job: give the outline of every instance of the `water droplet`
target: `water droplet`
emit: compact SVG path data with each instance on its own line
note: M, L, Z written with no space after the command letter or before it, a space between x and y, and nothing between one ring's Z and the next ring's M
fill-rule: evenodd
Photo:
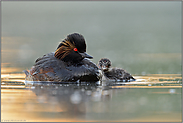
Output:
M174 89L169 89L169 93L175 93L177 91Z
M82 98L79 92L77 92L77 91L73 93L70 97L70 99L71 103L75 104L79 104L81 102Z
M56 89L55 91L54 89L52 92L53 95L56 95L57 93Z
M35 89L35 86L32 86L31 89Z
M83 92L86 90L83 88L80 90Z

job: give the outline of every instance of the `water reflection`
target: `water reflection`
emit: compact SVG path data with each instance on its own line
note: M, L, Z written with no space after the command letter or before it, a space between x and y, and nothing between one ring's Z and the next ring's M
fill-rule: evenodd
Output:
M44 82L40 83L36 82L27 82L25 83L24 79L25 75L21 74L2 74L1 83L1 93L2 121L7 121L11 122L15 121L19 122L23 121L32 122L45 121L56 122L71 121L69 122L79 121L109 121L144 122L150 121L152 122L161 121L177 122L181 121L181 101L182 79L181 75L173 74L161 75L135 76L137 80L136 82L123 83L115 82L104 81L100 83L56 83Z
M70 115L74 114L74 115L78 114L86 113L86 102L91 101L97 102L110 100L112 95L111 94L111 90L110 90L106 88L105 89L103 88L99 85L94 83L74 84L67 84L39 83L35 83L32 85L27 85L26 87L30 88L36 95L37 101L41 104L46 104L46 103L50 105L48 110L52 110L52 112L64 112L69 114ZM55 108L50 108L52 107L56 107L56 111Z

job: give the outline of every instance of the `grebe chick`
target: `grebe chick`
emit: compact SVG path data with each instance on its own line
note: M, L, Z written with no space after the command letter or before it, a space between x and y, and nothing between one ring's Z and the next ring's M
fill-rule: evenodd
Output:
M133 75L131 75L123 69L119 68L111 68L111 61L107 58L103 58L99 60L98 64L99 70L100 68L103 74L102 80L117 81L127 82L131 81L135 81L135 79L131 76Z

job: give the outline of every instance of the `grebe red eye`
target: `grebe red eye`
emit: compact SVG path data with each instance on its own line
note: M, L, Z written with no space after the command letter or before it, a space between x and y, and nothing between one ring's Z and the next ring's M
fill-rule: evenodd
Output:
M78 49L76 48L72 49L75 51L78 51Z

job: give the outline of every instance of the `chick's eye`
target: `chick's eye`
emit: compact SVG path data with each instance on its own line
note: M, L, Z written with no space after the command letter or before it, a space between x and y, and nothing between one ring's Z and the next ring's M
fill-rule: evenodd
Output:
M75 51L78 51L78 49L76 48L72 49Z

